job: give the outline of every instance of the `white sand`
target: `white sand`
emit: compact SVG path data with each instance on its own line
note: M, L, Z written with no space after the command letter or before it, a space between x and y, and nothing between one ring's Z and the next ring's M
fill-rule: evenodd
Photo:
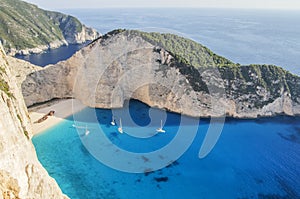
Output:
M29 112L29 115L31 119L32 123L33 131L33 135L40 133L64 120L64 118L65 118L87 107L78 100L74 99L65 99L67 100L62 100L43 108L39 109L38 110ZM41 118L46 114L48 114L51 110L55 111L54 116L48 116L48 118L44 121L40 123L33 123L36 121Z

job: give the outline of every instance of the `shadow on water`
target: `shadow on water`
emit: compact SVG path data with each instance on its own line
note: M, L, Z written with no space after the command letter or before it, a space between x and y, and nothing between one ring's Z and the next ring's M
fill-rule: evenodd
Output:
M118 111L118 109L111 110L109 109L89 108L85 108L85 109L65 119L72 121L75 119L76 122L83 123L99 123L100 125L104 125L109 126L113 116L113 112ZM147 126L151 121L149 114L151 107L137 100L130 100L128 105L128 109L129 115L135 124L140 127ZM195 124L199 118L194 118L186 116L181 115L176 113L168 112L164 126L177 126L180 122L182 117L188 118L187 123L186 121L184 125ZM158 114L164 114L164 110L155 109ZM114 116L118 125L119 119L118 115L114 115ZM209 119L201 119L202 123L203 122L209 123ZM122 125L128 126L125 121ZM126 117L121 119L126 121Z
M290 130L291 134L285 135L284 134L279 132L278 135L282 138L286 140L291 142L300 144L300 127L294 127L292 131L291 132Z
M293 125L297 125L299 124L300 116L293 116L277 115L279 116L265 117L260 117L252 119L249 118L241 119L229 117L226 117L226 123L231 124L249 123L263 124L274 123L289 124Z
M35 65L43 67L50 64L55 64L61 61L67 60L69 58L79 50L90 43L91 42L87 42L83 44L71 44L67 46L63 46L59 48L55 49L51 49L43 53L26 55L16 55L15 57L29 62Z
M260 199L299 199L300 197L294 189L294 188L290 186L282 176L276 175L275 174L275 179L283 192L284 192L284 194L272 193L257 193L257 198ZM239 197L236 199L247 199L254 198L253 195L249 197L248 196L244 197ZM259 179L256 179L256 183L261 184L263 183L263 180Z
M75 121L79 122L92 123L97 123L109 126L113 116L113 112L117 111L122 109L113 109L115 110L107 109L91 108L87 108L75 114ZM154 109L159 114L164 114L165 110L160 110L149 106L140 101L131 99L127 102L128 104L128 111L132 120L133 120L136 125L141 127L146 126L151 122L150 113L150 109ZM300 117L280 116L269 117L263 117L255 119L238 119L230 117L225 117L225 123L230 125L245 123L254 123L263 125L268 124L276 123L287 124L298 126L299 124ZM212 120L209 118L195 118L187 116L172 112L167 112L166 122L165 120L164 126L174 126L179 125L182 117L187 118L184 125L194 125L197 120L199 121L199 124L209 124ZM70 116L67 120L73 121L74 117ZM297 132L300 132L300 127L295 127ZM219 122L219 120L215 119L214 122ZM222 122L224 120L220 120Z
M276 194L270 194L258 193L257 196L258 199L299 199L300 197L294 190L292 187L287 184L283 178L279 176L275 176L276 181L278 182L281 188L285 193L284 195Z
M285 191L287 195L286 198L293 199L298 199L300 198L300 194L299 196L296 191L288 184L284 178L280 176L277 176L275 177L276 179L283 191Z

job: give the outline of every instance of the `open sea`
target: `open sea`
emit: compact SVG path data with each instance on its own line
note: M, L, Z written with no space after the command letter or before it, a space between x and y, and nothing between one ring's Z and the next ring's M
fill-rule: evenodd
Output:
M199 150L205 141L205 137L210 127L220 125L207 119L196 119L169 112L160 112L164 116L163 127L166 133L154 134L161 118L152 117L153 110L139 101L131 100L128 107L120 110L128 113L135 126L122 117L123 135L118 132L120 112L112 110L86 108L70 117L56 126L32 138L39 159L51 176L55 178L64 193L73 199L151 199L155 198L162 199L257 199L300 199L300 118L282 116L252 120L242 120L226 118L221 134L211 152L205 158L199 158ZM94 10L63 10L63 12L76 16L84 23L104 33L117 28L130 28L155 31L171 32L188 37L203 44L219 54L241 64L258 63L265 63L279 65L299 75L300 71L299 61L300 53L300 13L295 11L274 11L199 9L96 9ZM160 159L153 159L142 156L148 152L155 152L165 148L176 139L179 131L187 134L196 133L187 149L178 159L172 159L169 165L153 172L131 173L120 171L109 167L107 162L98 160L109 154L104 160L116 162L122 166L134 167L135 162L122 159L119 154L124 150L136 155L136 161L143 160L145 164L162 161L169 157L159 156ZM182 139L177 142L174 152L181 149L186 140ZM113 114L116 118L117 127L110 125ZM146 138L135 137L136 133L144 134L150 136ZM49 59L40 59L40 65L46 65ZM63 50L72 54L76 49ZM50 59L51 53L42 54ZM61 61L67 57L61 56ZM110 150L113 146L118 147Z
M147 9L119 9L95 9L63 10L60 11L72 15L76 17L88 26L93 27L103 34L112 30L120 28L145 30L145 31L168 32L174 33L194 40L206 46L216 53L225 57L237 63L244 64L273 64L284 68L300 76L300 11L266 10L248 10L226 9ZM53 51L57 54L51 58L56 60L51 62L48 57L43 55L22 57L23 59L30 60L34 63L41 65L58 61L56 57L62 59L70 57L73 52L77 50L72 45L68 52L63 47L61 52Z

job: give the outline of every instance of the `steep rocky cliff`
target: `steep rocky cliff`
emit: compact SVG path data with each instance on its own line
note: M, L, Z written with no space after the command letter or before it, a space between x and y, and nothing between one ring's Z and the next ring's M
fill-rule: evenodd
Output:
M38 53L49 48L57 48L63 45L82 43L87 41L96 39L99 35L96 30L87 27L79 22L79 20L74 17L56 12L52 12L41 9L34 5L18 0L0 0L0 40L3 44L5 51L11 55L20 54Z
M49 176L46 170L42 167L37 158L35 150L30 138L32 134L28 113L21 93L15 82L17 82L11 72L10 64L5 56L3 48L0 43L0 114L1 112L0 122L0 198L8 199L29 198L67 198L61 191L54 179Z
M123 101L132 98L137 99L150 105L193 116L207 117L211 116L218 117L226 114L235 117L245 117L254 118L260 116L272 116L277 114L296 115L300 114L300 78L278 67L270 65L259 65L241 66L215 54L208 49L190 40L169 34L152 34L133 31L116 30L102 37L80 51L68 60L55 65L51 65L42 70L29 74L22 85L23 94L27 106L55 98L74 97L81 100L85 104L92 107L109 108L123 107ZM183 49L184 53L181 54L179 49Z

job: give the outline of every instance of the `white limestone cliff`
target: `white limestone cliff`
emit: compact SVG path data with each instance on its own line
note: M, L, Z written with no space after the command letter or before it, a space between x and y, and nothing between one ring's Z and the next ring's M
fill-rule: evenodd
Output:
M68 198L62 192L54 179L49 176L47 172L42 166L38 160L34 147L30 139L32 135L31 124L23 97L16 83L16 80L11 71L11 66L4 53L2 46L0 45L0 114L1 112L0 122L0 199L22 199L51 198L59 199ZM17 66L22 68L22 65Z
M252 82L242 82L237 78L229 88L226 79L222 79L216 68L207 68L202 71L190 68L191 72L184 74L179 66L172 62L173 58L167 51L151 44L138 36L120 33L96 40L91 44L78 52L69 59L54 65L49 65L45 69L29 74L21 86L25 100L27 106L57 98L73 97L80 100L87 106L102 108L117 108L122 107L124 101L133 98L141 101L149 105L196 117L219 117L225 115L238 118L255 118L261 116L273 116L278 114L295 115L300 115L300 105L291 99L291 93L284 92L283 87L279 97L267 103L261 107L254 105L262 99L266 100L272 97L269 91L258 87L255 93L249 94L241 94L241 87ZM198 89L196 87L207 87L208 91ZM238 93L237 97L230 94L232 92ZM299 87L300 82L296 83Z

